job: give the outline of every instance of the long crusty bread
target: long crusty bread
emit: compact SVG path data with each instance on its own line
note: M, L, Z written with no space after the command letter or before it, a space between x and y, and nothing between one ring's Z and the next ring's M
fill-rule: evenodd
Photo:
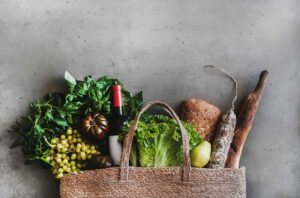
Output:
M235 130L235 134L233 138L227 159L226 166L224 167L229 168L238 168L239 166L240 159L242 154L243 147L245 143L247 137L251 129L253 121L265 87L268 73L267 71L262 71L257 85L254 91L249 94L245 99L242 104L237 116L237 125Z

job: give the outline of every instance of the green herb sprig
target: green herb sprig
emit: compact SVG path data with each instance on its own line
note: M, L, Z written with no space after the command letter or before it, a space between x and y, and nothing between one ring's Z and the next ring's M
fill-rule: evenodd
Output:
M69 72L65 72L65 78L68 89L66 93L50 93L42 100L35 101L29 105L30 111L29 115L22 118L22 122L17 122L9 131L17 134L17 138L11 146L11 148L21 145L26 161L39 160L49 164L47 158L49 155L51 146L49 142L52 138L57 137L63 133L67 128L75 126L79 123L81 117L88 113L95 112L100 112L107 116L108 116L112 113L110 98L112 93L111 86L115 84L123 85L119 80L104 76L96 80L89 76L85 77L84 80L76 80ZM123 86L122 95L123 93L124 113L131 119L135 116L141 107L143 102L142 91L133 96Z

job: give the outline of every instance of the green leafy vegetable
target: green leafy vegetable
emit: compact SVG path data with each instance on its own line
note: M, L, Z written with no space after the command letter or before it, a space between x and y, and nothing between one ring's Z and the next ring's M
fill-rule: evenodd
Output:
M72 85L76 85L76 79L67 71L66 71L64 76L65 80L72 84Z
M119 80L104 76L96 80L88 76L82 81L77 80L75 86L72 81L69 74L67 76L68 92L66 95L66 99L64 104L64 108L69 117L68 118L69 122L76 125L77 116L82 113L86 114L90 112L100 112L105 115L111 115L111 86L117 84L123 85ZM142 105L143 98L142 97L142 92L139 92L137 95L133 96L123 87L122 91L123 99L124 114L130 118L132 118L135 116Z
M13 126L11 131L15 132L18 136L17 140L10 146L12 147L21 146L27 160L41 160L46 162L46 158L49 154L50 148L46 141L51 139L55 136L60 135L69 125L66 119L64 114L62 114L63 110L61 107L57 106L59 100L62 100L62 95L60 94L51 93L46 97L44 101L37 101L29 105L30 113L27 117L23 117L22 124L18 123L14 126Z
M98 112L108 116L110 115L112 110L110 100L112 92L110 87L115 84L121 84L119 80L104 76L96 80L89 76L85 77L84 80L77 80L67 72L65 74L65 78L68 89L66 93L49 93L43 100L39 100L30 104L30 112L28 116L23 118L22 123L17 122L10 131L15 132L18 137L11 147L21 146L26 159L27 160L39 160L47 162L46 157L49 156L50 148L49 141L53 138L58 136L64 132L68 127L72 127L77 125L84 114L91 112ZM135 116L142 105L142 92L139 92L137 95L133 96L123 87L122 93L123 95L124 112L130 119Z
M182 143L180 130L175 120L167 116L161 115L143 115L138 125L137 130L135 135L136 143L133 144L132 152L130 158L132 164L136 166L136 162L133 162L133 160L139 158L139 162L142 167L154 167L177 166L182 165L183 163ZM188 133L189 139L190 152L196 145L200 144L201 138L195 128L191 125L183 121L183 123ZM120 136L119 141L122 143L131 124L126 124L123 128L122 133Z

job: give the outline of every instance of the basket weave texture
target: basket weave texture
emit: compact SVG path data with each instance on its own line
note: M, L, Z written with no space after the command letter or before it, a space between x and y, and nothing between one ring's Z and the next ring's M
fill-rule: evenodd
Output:
M75 174L70 174L66 175L61 179L60 190L60 194L62 198L85 198L108 197L224 197L246 197L246 189L245 168L233 169L215 169L193 168L191 166L187 133L180 120L172 108L165 103L158 101L153 101L148 103L143 107L134 120L125 138L122 151L120 167L116 167L104 169L85 171ZM129 158L133 137L141 114L154 105L162 107L172 117L176 120L180 128L182 137L184 162L183 167L129 167Z

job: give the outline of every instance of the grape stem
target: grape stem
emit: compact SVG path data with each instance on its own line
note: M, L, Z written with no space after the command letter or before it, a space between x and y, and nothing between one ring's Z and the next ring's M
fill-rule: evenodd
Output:
M45 136L43 136L44 139L47 145L52 148L55 146L50 143L49 142Z

